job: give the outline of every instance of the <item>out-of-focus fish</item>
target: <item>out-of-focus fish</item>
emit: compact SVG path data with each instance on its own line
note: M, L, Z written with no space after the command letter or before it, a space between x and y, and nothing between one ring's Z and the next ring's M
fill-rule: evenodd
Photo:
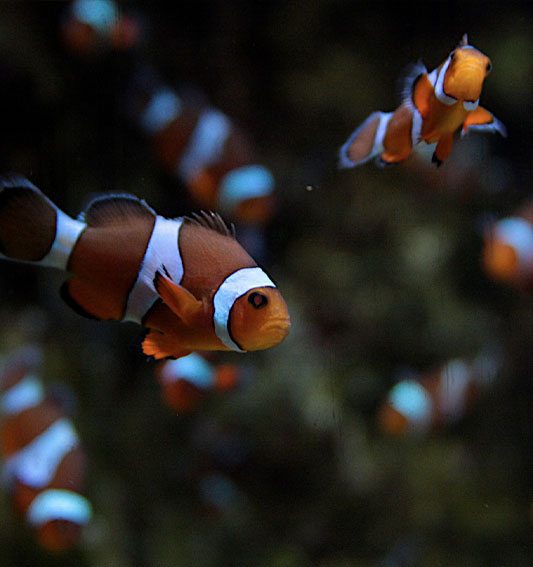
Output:
M113 49L121 51L131 49L139 42L141 35L141 27L138 19L120 9L115 0L73 0L65 12L61 26L63 40L69 49L79 55L90 56Z
M482 257L482 265L489 276L496 281L508 284L524 291L533 292L533 203L529 202L519 209L515 215L498 220L485 231L484 238L485 242Z
M430 73L420 61L412 66L404 85L401 105L393 112L373 112L352 134L339 151L339 166L344 168L359 165L375 157L382 166L404 161L416 145L422 142L437 143L431 160L439 166L446 160L452 149L454 132L461 127L461 134L465 135L469 130L497 132L506 137L506 130L503 124L479 104L483 83L492 66L489 58L469 44L466 33L456 49L452 51L445 61Z
M239 366L232 364L214 364L198 353L192 353L185 357L161 363L157 369L157 377L161 385L164 399L170 408L179 413L188 413L194 410L208 391L227 391L233 389L239 382L242 372Z
M4 458L2 473L4 484L11 496L15 507L35 531L37 538L41 545L53 552L66 551L78 543L83 528L91 518L91 506L83 495L86 470L86 457L72 422L63 412L59 406L46 396L40 376L41 354L36 347L27 347L14 353L3 363L0 374L1 452Z
M393 386L378 412L378 422L382 431L390 435L402 435L408 433L426 434L433 430L449 426L460 420L468 410L480 391L493 383L500 368L500 356L497 349L491 352L483 352L472 361L454 359L432 371L419 376L415 375L403 379Z
M201 208L218 211L234 222L261 226L271 219L274 206L274 177L268 168L256 162L255 150L247 135L223 112L205 103L198 95L183 96L159 80L154 71L148 68L141 68L131 83L129 95L130 112L143 132L149 137L156 158L166 171L180 179L186 186L191 197Z
M195 350L233 350L239 352L267 349L280 343L289 332L290 319L285 301L272 281L235 239L233 232L216 213L205 213L171 220L157 215L146 203L131 195L106 196L93 201L77 221L61 211L24 177L12 176L3 179L0 184L0 254L9 259L37 263L66 270L73 275L61 287L62 298L79 314L101 320L121 320L138 322L148 329L142 343L142 352L157 359L183 356Z

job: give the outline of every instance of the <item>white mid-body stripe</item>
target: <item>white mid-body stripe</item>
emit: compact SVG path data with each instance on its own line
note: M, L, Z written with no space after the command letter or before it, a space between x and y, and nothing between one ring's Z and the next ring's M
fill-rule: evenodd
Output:
M213 298L214 312L213 318L215 331L217 336L225 346L237 352L245 352L232 340L228 327L230 312L235 301L240 297L252 289L262 287L276 287L275 285L261 268L257 267L239 269L226 278L219 287Z
M29 408L34 407L42 402L44 398L44 392L41 380L34 376L28 375L4 392L0 397L0 409L2 414L9 415L15 415Z
M420 383L414 380L404 380L393 387L389 395L389 403L393 408L408 419L411 426L415 425L415 428L425 429L430 424L433 410L433 402L428 392Z
M56 421L24 447L5 461L3 472L3 480L9 486L16 478L26 485L38 489L43 488L49 484L56 473L58 467L65 455L78 445L78 437L70 420L63 418Z
M140 323L144 316L159 296L154 287L153 282L156 271L164 266L173 281L178 284L183 276L183 265L178 245L179 233L183 219L167 219L161 216L157 216L138 277L129 295L123 320Z
M181 379L185 379L201 389L206 389L211 388L214 384L214 371L212 365L196 352L191 354L174 360L167 361L164 366L161 375L162 381L168 384L175 382Z
M191 179L196 174L217 161L222 154L225 142L231 130L231 124L229 119L222 113L215 109L207 109L200 116L188 144L185 149L182 157L177 166L177 174L187 181Z
M82 526L88 523L92 515L91 505L86 498L79 494L68 490L56 489L49 489L38 494L34 499L28 508L26 516L28 521L33 527L37 528L53 520L65 520Z
M441 414L446 421L453 422L463 414L466 402L466 391L471 381L469 369L466 363L459 359L455 359L446 364L441 372L438 395Z
M72 14L77 20L95 28L98 32L103 34L108 33L116 24L120 16L115 2L111 0L76 0L71 7Z

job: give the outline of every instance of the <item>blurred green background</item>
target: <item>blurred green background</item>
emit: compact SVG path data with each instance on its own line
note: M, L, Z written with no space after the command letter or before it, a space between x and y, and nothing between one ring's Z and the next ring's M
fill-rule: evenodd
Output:
M2 169L24 173L69 214L76 215L96 192L127 191L146 199L160 214L179 215L191 209L183 187L160 171L146 143L122 113L127 79L140 57L154 65L171 85L197 85L210 101L253 135L262 160L276 175L279 210L267 233L269 254L264 263L287 299L293 322L292 333L282 345L266 352L227 356L225 360L253 365L255 377L227 396L210 396L194 415L175 416L163 405L153 369L130 348L139 331L134 325L90 322L71 312L58 297L62 274L4 262L0 269L0 350L3 355L22 343L37 339L45 346L46 380L66 382L78 402L73 417L90 455L89 494L96 516L78 550L61 558L40 551L21 521L13 516L7 496L0 496L0 566L152 567L175 566L343 567L354 566L487 567L532 565L533 298L490 282L480 269L481 226L491 218L509 214L531 194L533 31L531 2L360 2L343 0L123 2L144 24L144 39L134 51L80 58L66 50L59 33L67 2L0 2L0 160ZM377 169L372 163L350 171L336 170L336 149L372 110L392 110L398 102L397 80L408 63L421 58L430 70L440 64L466 31L472 44L491 57L494 69L485 84L481 102L508 127L508 139L477 135L456 143L449 160L439 170L429 167L430 154L392 169ZM505 364L491 390L484 392L459 425L423 436L388 439L376 427L376 411L403 366L422 370L455 357L471 357L493 342L504 346ZM210 481L221 501L208 500Z

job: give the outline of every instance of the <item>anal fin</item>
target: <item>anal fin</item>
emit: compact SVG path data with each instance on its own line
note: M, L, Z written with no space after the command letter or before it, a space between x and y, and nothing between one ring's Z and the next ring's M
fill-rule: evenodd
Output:
M180 350L175 338L169 335L156 330L150 329L146 334L141 344L142 352L147 356L159 360L169 358L180 358L193 352L189 350Z

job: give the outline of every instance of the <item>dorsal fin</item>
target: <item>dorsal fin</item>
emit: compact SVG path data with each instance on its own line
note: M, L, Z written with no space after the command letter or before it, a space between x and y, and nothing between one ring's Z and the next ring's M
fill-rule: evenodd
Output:
M464 47L468 45L468 36L466 32L462 37L459 43L458 42L458 47Z
M407 65L403 71L398 81L399 101L400 103L412 101L412 98L415 84L420 76L428 72L426 67L422 61L418 60L417 62L412 62Z
M233 223L228 225L219 214L211 211L200 211L200 213L193 213L189 216L184 217L184 221L188 223L210 229L222 235L235 238L235 227Z
M86 210L78 217L85 222L91 227L97 227L127 224L140 218L153 220L156 214L145 202L133 195L125 194L115 194L95 198L88 206Z

